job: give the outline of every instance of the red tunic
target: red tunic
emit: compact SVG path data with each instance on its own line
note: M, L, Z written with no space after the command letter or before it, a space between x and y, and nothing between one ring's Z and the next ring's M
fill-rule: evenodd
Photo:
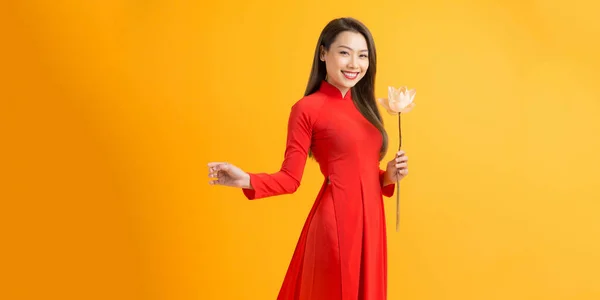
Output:
M310 148L325 179L305 223L278 296L278 300L386 300L387 286L387 256L386 233L383 196L391 197L394 192L394 184L383 186L383 171L379 167L379 153L382 142L381 133L356 109L349 90L344 98L337 88L323 80L318 91L297 101L292 107L289 119L287 143L284 160L280 171L272 174L260 173L250 173L250 182L254 189L243 189L244 194L249 200L296 192L300 184Z

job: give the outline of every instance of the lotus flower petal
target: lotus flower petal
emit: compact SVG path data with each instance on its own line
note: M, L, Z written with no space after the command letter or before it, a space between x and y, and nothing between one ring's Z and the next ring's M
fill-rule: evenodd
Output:
M379 98L378 97L377 102L386 109L389 114L396 115L397 113L397 112L391 109L389 99L385 99Z
M398 112L403 113L407 113L411 111L414 107L416 105L415 103L411 103L400 111Z
M391 110L393 110L395 112L399 112L404 108L401 102L402 101L391 101L389 104Z
M412 110L413 106L413 101L416 94L416 89L408 89L405 85L397 89L388 85L388 97L387 101L379 102L389 111L393 111L393 114L404 113Z

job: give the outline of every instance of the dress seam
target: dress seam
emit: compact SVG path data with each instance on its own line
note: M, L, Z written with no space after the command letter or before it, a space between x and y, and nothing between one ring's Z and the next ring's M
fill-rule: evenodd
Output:
M334 217L336 224L337 249L338 253L338 263L340 275L340 299L344 300L343 299L343 273L342 269L343 269L341 253L340 232L339 224L338 220L338 216L335 203L336 199L334 195L334 190L333 183L332 183L327 186L331 188L332 205L334 212Z

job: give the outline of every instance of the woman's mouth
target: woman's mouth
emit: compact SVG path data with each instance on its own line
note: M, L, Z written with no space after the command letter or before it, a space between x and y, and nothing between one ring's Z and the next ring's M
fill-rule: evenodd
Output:
M352 80L356 79L358 76L359 72L352 72L342 71L342 72L347 79Z

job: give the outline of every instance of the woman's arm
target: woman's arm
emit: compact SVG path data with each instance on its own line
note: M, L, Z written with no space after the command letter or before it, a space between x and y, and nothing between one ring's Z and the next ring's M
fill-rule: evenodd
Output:
M294 193L300 185L304 170L311 142L313 127L318 110L314 103L309 102L304 100L299 101L293 106L288 120L288 124L286 148L283 162L279 171L274 173L248 173L249 182L248 187L242 189L245 196L250 200L284 194Z
M379 179L381 186L382 190L382 194L387 197L391 197L394 195L395 187L395 182L389 180L389 179L386 175L386 171L380 169L379 174Z
M314 102L309 102L302 98L292 106L288 121L287 139L284 158L280 170L274 173L249 173L245 172L236 166L225 162L212 162L208 164L210 177L216 177L217 179L209 182L215 185L222 185L241 188L245 196L250 200L284 194L289 194L295 192L299 187L303 174L310 146L314 121L317 110Z
M212 162L208 164L209 170L209 177L217 179L209 181L210 184L217 185L222 185L241 188L245 196L251 200L277 195L293 193L298 189L302 178L311 143L313 128L317 115L320 110L319 101L312 101L316 99L303 98L293 105L288 119L288 128L286 145L284 159L281 167L279 171L274 173L247 173L234 165L224 162Z

